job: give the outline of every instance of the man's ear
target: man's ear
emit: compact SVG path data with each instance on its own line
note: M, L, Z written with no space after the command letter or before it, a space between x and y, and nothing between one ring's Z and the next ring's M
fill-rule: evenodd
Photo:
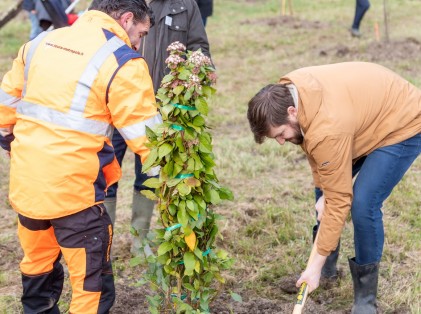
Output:
M296 117L297 115L297 109L293 106L289 106L287 109L288 114L293 116Z
M131 12L124 12L120 17L118 21L121 26L122 26L125 30L127 26L130 21L131 23L134 17L134 14Z

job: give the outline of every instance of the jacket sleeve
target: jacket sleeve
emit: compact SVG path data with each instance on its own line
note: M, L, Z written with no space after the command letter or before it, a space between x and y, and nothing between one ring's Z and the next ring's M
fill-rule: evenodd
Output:
M4 75L0 89L0 145L2 148L10 151L10 143L14 140L13 132L13 128L16 123L16 107L21 98L24 81L24 64L23 60L24 46L22 46L19 51L18 55L14 61L11 70Z
M320 186L325 197L325 207L319 230L319 236L317 244L318 253L325 256L329 255L336 248L344 225L351 208L353 194L352 177L352 136L347 134L340 134L336 135L331 135L321 138L315 143L312 144L313 149L309 152L314 161L314 166L320 180Z
M147 66L144 60L140 58L128 61L117 73L110 86L108 94L108 107L110 111L113 123L125 140L130 149L141 157L142 163L145 161L149 153L149 149L145 145L147 141L146 134L146 126L152 127L162 122L161 117L155 105L155 98L152 83Z
M27 11L31 11L35 9L35 4L34 0L24 0L23 3L22 8Z
M320 188L320 180L319 175L317 169L317 165L313 157L309 155L307 157L312 173L314 186L318 188Z
M211 57L209 47L209 43L203 22L201 16L198 5L197 5L196 1L191 1L192 7L191 13L189 17L189 26L186 46L187 50L194 51L200 49L206 56Z

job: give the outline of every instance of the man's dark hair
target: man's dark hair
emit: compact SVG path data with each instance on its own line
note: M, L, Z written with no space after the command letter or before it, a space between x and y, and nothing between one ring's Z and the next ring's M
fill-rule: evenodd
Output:
M96 10L101 11L109 15L116 20L120 18L124 13L129 12L133 12L135 22L144 22L149 17L151 28L155 23L152 10L146 4L145 0L93 0L92 4L90 5L89 10Z
M287 108L295 105L291 94L287 86L283 84L269 84L260 90L248 103L248 108L247 117L256 142L260 144L262 143L269 132L269 127L277 127L289 123Z

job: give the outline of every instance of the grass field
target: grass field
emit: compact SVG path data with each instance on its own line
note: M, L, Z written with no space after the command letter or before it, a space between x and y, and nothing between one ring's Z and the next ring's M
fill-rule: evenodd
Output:
M223 238L220 242L236 260L234 267L227 275L229 288L249 299L260 298L292 303L295 297L282 291L282 283L289 278L296 278L305 267L311 247L311 228L314 221L314 198L310 171L302 152L297 148L290 145L281 146L269 141L259 146L254 143L246 118L247 102L260 88L292 70L305 66L356 60L375 62L384 65L397 72L417 86L421 88L421 2L413 0L388 0L390 42L386 43L382 0L372 0L370 9L362 22L363 38L353 39L348 32L354 13L354 1L340 0L293 0L294 16L281 16L281 0L215 0L214 14L208 21L207 31L211 46L212 57L218 72L217 94L212 100L212 107L208 118L212 129L217 166L216 171L221 182L232 189L236 200L220 205L217 209L225 218L221 223ZM419 158L383 206L386 237L379 287L379 305L383 313L421 313L421 214L421 162ZM20 290L18 263L20 255L16 234L16 218L7 201L8 159L0 157L0 283L0 313L19 313L21 309L19 304ZM316 303L321 304L320 313L348 313L352 303L352 286L347 264L347 257L353 257L352 223L348 221L344 229L339 264L344 274L338 285L329 290L318 289L310 297ZM29 30L29 22L23 14L0 30L0 79L7 70L21 45L26 41ZM128 156L123 167L124 173L119 194L119 214L115 235L123 237L128 231L133 173L133 160ZM115 266L121 276L132 276L127 259L120 259ZM70 294L66 287L60 309L66 310ZM380 30L380 41L376 41L375 30L376 22ZM4 9L12 0L3 0L0 9Z

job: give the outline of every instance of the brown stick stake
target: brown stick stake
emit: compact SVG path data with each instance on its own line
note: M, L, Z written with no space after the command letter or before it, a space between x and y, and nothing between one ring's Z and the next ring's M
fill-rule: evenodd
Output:
M285 16L286 6L286 0L281 0L281 15L284 16Z
M383 0L384 17L385 31L385 40L387 44L389 41L389 32L388 17L387 0Z
M293 16L293 11L292 0L288 0L289 10L291 16Z
M374 25L374 30L376 41L379 42L380 40L380 34L378 22L376 21Z
M281 15L284 16L286 15L286 11L287 1L285 0L281 0ZM293 13L293 9L292 0L288 0L288 3L289 15L291 15L292 17Z

